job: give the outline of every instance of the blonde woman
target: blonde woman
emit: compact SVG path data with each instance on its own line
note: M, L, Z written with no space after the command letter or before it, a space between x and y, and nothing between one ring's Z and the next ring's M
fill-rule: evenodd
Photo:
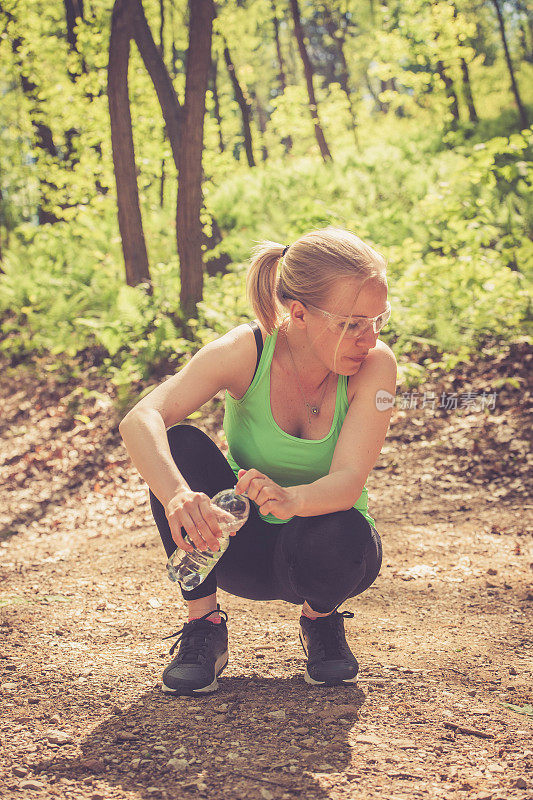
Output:
M304 677L307 683L326 686L357 681L358 664L345 638L344 619L355 614L336 610L344 601L364 592L375 580L381 567L381 541L369 512L365 482L380 453L389 426L396 381L396 360L390 348L379 339L379 332L390 316L384 258L355 234L332 226L305 234L288 247L266 240L254 247L246 284L257 321L240 325L199 350L183 369L142 398L120 423L120 432L133 462L149 486L152 511L168 557L176 547L192 550L183 538L184 530L200 550L217 550L220 531L209 498L222 489L234 486L252 500L249 521L231 538L229 546L205 581L191 591L181 590L188 607L188 620L176 635L180 650L163 672L163 690L173 694L202 695L218 689L217 677L228 663L227 613L217 604L216 588L250 600L280 600L303 605L299 622L300 639L307 661ZM224 428L229 448L226 458L207 435L193 426L178 424L221 390L225 390Z

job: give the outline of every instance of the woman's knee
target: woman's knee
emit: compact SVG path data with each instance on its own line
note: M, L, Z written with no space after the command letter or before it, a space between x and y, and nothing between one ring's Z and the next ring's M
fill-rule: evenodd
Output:
M213 440L200 429L191 425L179 424L167 429L167 437L172 458L180 470L186 469L192 464L196 470L201 464L205 465L210 463L214 460L220 460L222 454Z
M213 445L212 440L200 429L192 425L179 423L171 427L167 431L167 436L171 452L173 456L178 453L195 449L199 447Z
M368 555L372 561L374 545L370 524L359 512L351 509L311 518L302 518L304 524L292 542L292 557L293 573L296 581L301 587L309 582L314 584L318 581L333 582L347 584L360 578L365 571Z
M311 525L311 535L300 538L300 549L293 561L290 570L293 585L298 594L309 600L314 610L325 613L338 605L347 598L359 594L371 585L377 577L381 564L381 542L377 533L360 512L351 509L347 512L338 512L334 515L326 515L329 519L324 521L320 533ZM315 522L321 518L314 518Z
M305 554L307 560L318 564L325 563L340 566L351 564L361 561L374 546L371 526L361 513L354 509L336 512L309 519L308 525L299 542L299 551Z
M382 563L382 543L379 534L375 528L371 525L371 533L372 541L369 547L369 553L373 557L368 561L371 561L375 575L372 580L372 583L379 573Z

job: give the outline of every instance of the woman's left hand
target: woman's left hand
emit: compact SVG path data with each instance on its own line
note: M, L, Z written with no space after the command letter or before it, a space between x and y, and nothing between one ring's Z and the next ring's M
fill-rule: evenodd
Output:
M246 470L242 469L238 471L238 481L235 487L235 493L241 493L246 492L248 497L258 505L261 514L266 515L270 513L278 519L287 519L298 514L299 506L297 487L281 487L267 476L255 469Z

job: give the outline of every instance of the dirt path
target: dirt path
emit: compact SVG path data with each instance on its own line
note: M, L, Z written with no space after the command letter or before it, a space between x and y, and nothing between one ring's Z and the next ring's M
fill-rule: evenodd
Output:
M384 559L380 576L368 591L344 605L357 615L346 623L347 637L361 665L360 682L356 687L311 688L302 680L305 658L298 637L299 607L278 601L254 602L220 592L220 604L229 613L230 659L217 692L204 699L166 697L160 690L160 675L169 658L165 637L183 625L186 604L165 575L163 551L151 517L145 485L129 464L106 396L84 398L76 420L65 414L73 387L44 382L41 373L19 375L19 381L3 399L2 477L6 488L0 521L0 651L2 722L0 748L0 794L1 798L42 797L97 799L118 798L340 798L484 798L508 800L533 796L533 718L504 705L525 709L532 703L531 614L531 513L522 496L519 466L491 478L489 422L474 414L425 418L422 438L413 419L398 411L379 464L368 481L372 513L383 541ZM476 469L475 449L468 459L473 472L465 479L449 465L465 458L457 442L464 436L481 442L486 470ZM508 426L519 443L524 419L514 403L501 398L498 431ZM210 405L201 423L216 437L221 413ZM102 389L91 371L84 375L84 386ZM495 488L506 488L496 503Z

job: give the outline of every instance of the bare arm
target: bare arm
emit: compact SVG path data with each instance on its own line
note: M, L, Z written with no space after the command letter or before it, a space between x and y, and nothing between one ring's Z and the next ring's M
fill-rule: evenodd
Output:
M358 386L343 423L333 456L329 474L310 483L283 488L255 469L239 471L239 480L236 487L236 491L247 491L249 497L257 503L262 514L271 513L280 519L286 519L294 515L305 517L319 515L351 508L360 495L367 478L381 451L387 432L392 412L392 404L382 410L383 406L376 403L376 394L380 389L394 396L397 369L395 356L390 349L386 345L370 355L358 374Z
M175 509L169 509L174 498L180 497L179 509L192 500L191 490L172 458L166 432L168 428L182 421L221 390L228 389L233 393L232 388L242 382L243 371L253 372L256 355L253 333L248 326L239 326L197 352L186 366L175 375L165 381L140 400L119 424L119 431L133 463L152 491L166 509L168 519ZM221 533L214 518L205 519L212 513L204 496L200 514L201 497L196 500L180 519L190 536L198 528L208 543L214 544L210 531ZM179 541L179 526L177 521L171 527L175 541ZM209 523L206 528L204 520Z
M360 495L370 472L374 466L381 451L387 434L393 407L392 403L384 407L375 401L377 392L388 392L391 397L395 395L397 366L393 352L388 347L373 352L364 365L365 372L361 371L357 390L346 415L334 452L329 474L309 484L296 487L301 505L300 516L310 516L352 507Z
M119 425L119 430L132 462L157 498L165 507L179 489L189 488L187 483L179 471L172 457L166 433L167 427L161 414L155 407L149 407L135 408L135 414L127 415Z

